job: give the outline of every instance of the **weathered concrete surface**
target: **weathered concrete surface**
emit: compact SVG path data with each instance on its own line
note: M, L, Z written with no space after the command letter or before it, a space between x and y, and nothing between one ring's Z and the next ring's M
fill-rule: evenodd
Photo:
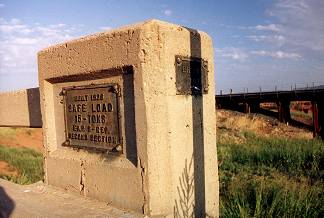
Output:
M45 158L46 183L62 187L68 190L80 192L80 194L108 202L119 207L131 209L152 216L175 216L182 217L184 212L194 213L196 217L218 217L218 169L217 165L214 72L212 40L207 34L180 26L155 20L150 21L74 40L47 48L39 52L38 57L41 104L43 119L44 141L46 149ZM61 103L62 98L59 94L63 87L108 83L118 83L123 93L120 100L121 128L123 143L123 154L118 156L104 153L100 154L87 151L83 149L74 149L61 146L65 139L64 126L64 109ZM197 57L208 61L208 74L209 92L203 96L177 95L176 90L175 55ZM191 193L187 200L183 193ZM187 206L190 211L183 211ZM182 205L184 201L188 205Z
M42 127L42 120L40 108L39 88L32 88L30 89L22 90L11 92L0 93L0 106L1 104L0 113L0 126L10 126L33 127Z
M19 185L0 179L0 217L26 218L31 217L49 217L102 217L121 218L119 217L130 218L142 217L144 216L133 212L125 211L115 208L105 203L75 195L66 193L64 190L45 185L41 182L30 185Z

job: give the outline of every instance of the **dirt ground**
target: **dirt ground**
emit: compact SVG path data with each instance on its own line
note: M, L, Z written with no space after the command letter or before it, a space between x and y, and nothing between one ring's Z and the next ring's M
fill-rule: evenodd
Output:
M228 139L232 139L236 142L239 143L243 142L244 138L243 139L240 133L243 131L249 131L253 132L257 135L265 137L278 137L293 138L312 139L313 135L312 131L305 129L296 127L282 123L280 123L277 119L259 114L246 114L234 111L228 110L223 110L221 109L216 111L217 121L217 134L219 138L223 141L228 141Z
M42 129L26 128L1 127L0 128L0 145L4 146L13 147L24 147L32 149L41 152L43 152L42 134ZM19 172L7 162L3 160L0 160L0 175L12 177L13 176L18 176Z
M43 151L42 134L42 129L40 128L26 128L6 127L0 127L0 145L12 147L24 147L33 149L38 151L41 152Z
M8 164L7 162L0 160L0 174L4 176L16 176L18 175L18 171Z

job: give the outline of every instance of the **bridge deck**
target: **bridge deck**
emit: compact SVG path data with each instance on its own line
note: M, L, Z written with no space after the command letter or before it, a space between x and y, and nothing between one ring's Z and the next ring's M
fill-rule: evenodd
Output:
M312 101L313 124L314 136L321 136L324 140L324 88L314 88L312 89L306 88L304 89L299 89L288 91L278 91L262 92L240 93L220 95L216 95L216 103L218 108L223 108L235 110L243 109L244 112L248 113L252 111L255 112L260 112L260 103L267 102L273 102L277 103L278 109L278 119L282 122L287 122L291 121L290 110L290 101Z
M221 95L216 95L217 104L219 101L220 103L228 101L240 101L242 102L247 101L270 102L282 99L284 100L295 101L309 101L320 100L320 99L324 100L324 89L301 89L303 90L281 91L258 92L244 93L236 93Z

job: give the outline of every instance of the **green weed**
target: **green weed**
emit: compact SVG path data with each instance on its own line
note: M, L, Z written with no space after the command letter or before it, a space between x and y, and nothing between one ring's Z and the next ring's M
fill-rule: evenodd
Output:
M246 140L242 143L238 144L232 143L226 144L219 142L218 145L220 184L221 212L221 216L226 217L324 217L324 191L324 143L320 140L285 139L281 138L270 138L258 137L254 134L250 132L243 133Z
M324 200L324 193L323 189L312 187L301 187L297 190L294 190L289 187L283 186L274 182L253 180L249 180L245 182L242 182L226 195L222 196L221 205L222 216L225 217L297 217L324 217L324 208L323 204Z
M11 176L0 176L1 177L8 180L21 184L28 184L36 182L43 179L43 159L42 154L36 151L26 148L13 148L2 146L0 144L0 160L6 161L8 163L20 172L18 177Z

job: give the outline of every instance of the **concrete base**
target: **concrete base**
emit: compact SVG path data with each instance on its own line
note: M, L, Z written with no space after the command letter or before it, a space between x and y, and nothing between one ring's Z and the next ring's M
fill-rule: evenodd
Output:
M45 183L59 187L124 208L151 216L174 216L183 217L183 214L194 213L195 217L218 217L218 175L216 141L214 67L213 47L211 38L205 33L180 26L155 20L150 21L70 41L47 48L38 53L39 79L45 150ZM63 98L60 94L64 88L75 86L102 85L104 84L117 84L120 88L119 106L120 132L123 146L121 154L99 152L63 146L66 130L65 126ZM205 80L208 85L208 92L201 95L178 94L176 84L184 81L176 76L175 56L188 57L205 60ZM182 211L186 208L190 211Z
M70 194L63 190L45 185L41 182L30 185L19 185L0 179L0 217L45 217L109 217L113 218L126 217L130 218L133 217L145 217L133 212L121 210L113 207L106 203L95 201L97 200L92 200L76 195Z

